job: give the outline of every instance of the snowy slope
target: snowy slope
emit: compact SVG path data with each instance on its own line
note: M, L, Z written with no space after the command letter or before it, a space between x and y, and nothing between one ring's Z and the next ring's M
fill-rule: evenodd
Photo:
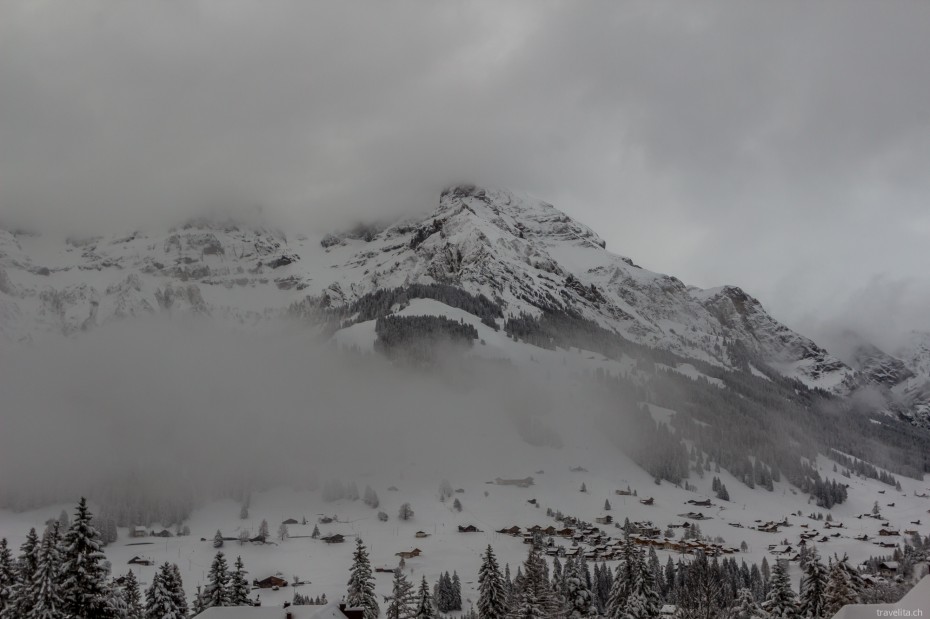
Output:
M487 296L503 306L505 315L538 314L545 309L579 314L630 340L724 367L734 367L725 343L737 341L768 365L813 387L846 393L854 371L810 340L788 329L767 314L758 302L738 288L690 289L676 278L639 268L632 260L607 251L597 234L547 203L506 191L456 186L442 193L437 209L424 218L400 221L383 228L362 228L336 236L305 235L253 221L247 225L231 220L201 218L169 231L136 232L113 238L63 239L18 235L0 229L0 337L19 342L87 331L114 320L160 312L208 315L214 319L246 326L287 316L313 314L314 308L346 305L368 292L413 283L444 283Z

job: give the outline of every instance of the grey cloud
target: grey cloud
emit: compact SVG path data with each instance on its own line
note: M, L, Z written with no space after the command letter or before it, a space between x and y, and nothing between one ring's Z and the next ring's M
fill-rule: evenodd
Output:
M652 3L640 5L601 2L479 3L246 2L234 0L119 4L5 2L0 10L0 217L48 225L125 228L162 222L203 206L262 204L287 220L322 227L433 204L445 183L468 181L529 191L560 206L596 229L614 250L698 286L739 283L792 324L832 303L879 276L926 281L928 166L930 162L930 5L914 3Z

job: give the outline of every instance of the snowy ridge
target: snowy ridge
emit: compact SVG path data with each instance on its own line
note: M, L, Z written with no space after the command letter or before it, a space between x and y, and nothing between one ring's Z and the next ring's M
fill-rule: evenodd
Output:
M340 307L374 290L416 283L446 283L497 301L508 316L546 311L573 312L632 341L732 369L727 344L736 341L772 367L811 386L846 394L852 382L853 370L811 341L772 319L757 301L735 286L706 290L690 289L676 278L642 269L628 258L606 251L604 241L593 231L547 203L511 192L460 186L443 191L437 208L423 219L398 221L386 227L360 228L338 236L288 234L258 222L242 223L215 218L201 218L161 234L137 232L119 237L59 241L0 230L0 332L6 339L31 341L51 335L80 333L117 319L160 312L207 315L217 320L247 325L288 315L288 308L300 302Z

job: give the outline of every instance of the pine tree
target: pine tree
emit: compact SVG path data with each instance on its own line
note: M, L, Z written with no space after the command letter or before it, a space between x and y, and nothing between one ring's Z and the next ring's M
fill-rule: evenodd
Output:
M632 593L640 568L640 562L639 553L632 538L627 534L620 549L620 562L614 575L614 579L608 599L606 614L610 619L622 619L625 615L628 598Z
M317 539L319 538L321 534L317 525L315 525L311 535L312 540L313 539Z
M2 615L2 619L21 619L26 616L28 609L28 589L34 577L38 567L38 560L41 544L35 529L31 528L24 542L20 548L20 553L16 562L15 581L10 594L10 600Z
M178 612L180 617L188 617L188 605L179 568L176 564L168 564L169 566L164 578L165 586Z
M206 610L206 606L203 592L200 585L197 585L196 590L194 596L194 602L193 613L195 617L202 613Z
M234 570L231 575L229 584L230 602L230 606L251 606L250 591L250 587L246 577L247 572L244 569L244 563L239 555L234 565Z
M55 521L44 533L39 551L37 567L32 579L26 591L26 613L23 619L63 619L68 616L64 608L65 604L60 578L61 564L59 522Z
M433 608L432 596L430 595L429 586L424 575L423 576L419 592L419 598L415 618L418 619L436 619L436 615Z
M100 533L92 524L93 516L87 506L86 499L82 497L76 510L74 519L63 541L63 556L61 589L66 612L72 616L90 619L102 619L111 615L108 602L110 594L106 583L107 571Z
M350 570L350 578L348 582L348 590L346 601L348 607L360 608L364 609L364 619L377 619L380 611L376 596L374 592L374 581L367 550L364 545L361 538L356 538L356 549L353 556L353 564Z
M803 617L824 617L824 595L828 578L828 573L820 558L815 547L810 553L804 566L801 587L799 611Z
M554 596L546 575L546 564L539 554L537 548L532 548L524 564L525 572L522 576L522 582L518 585L515 580L514 586L516 593L515 604L511 610L511 616L517 619L536 619L547 618L559 612L558 603Z
M753 593L749 588L740 588L737 594L736 604L731 609L730 616L734 619L763 619L768 616L759 606L755 600Z
M245 520L249 518L249 511L248 507L244 502L241 507L239 517L241 520Z
M11 606L16 578L12 555L9 549L7 540L4 538L0 540L0 617L2 617L5 609Z
M218 549L223 547L224 543L223 535L220 530L217 530L213 542L213 547Z
M205 603L207 607L221 607L230 605L229 578L228 566L224 554L220 551L215 556L208 574L208 583L205 590Z
M170 589L172 566L166 561L154 575L150 586L146 593L146 600L145 619L186 619L186 613L178 607L176 597Z
M570 565L570 570L563 576L564 588L566 593L567 611L567 616L572 619L591 616L596 614L593 595L588 588L581 570L584 569L581 563L573 561Z
M828 580L824 591L823 610L824 616L828 617L833 615L845 605L858 603L859 596L842 561L836 560L830 567Z
M451 582L451 610L459 611L462 610L461 582L456 570L453 574Z
M776 618L792 619L798 616L798 610L794 591L792 590L790 581L784 561L776 560L775 567L772 573L771 585L765 606L771 617Z
M478 606L478 613L479 619L503 619L507 614L507 594L497 561L492 548L488 545L479 571L478 584L479 593Z
M121 594L126 606L128 619L141 619L143 612L142 601L142 597L135 574L130 570L125 576Z
M605 499L604 509L605 511L609 511L612 509L609 499Z
M259 536L263 542L268 540L270 536L269 527L267 520L263 519L260 524L259 532Z
M415 595L413 591L413 586L407 579L400 568L394 570L394 578L392 586L392 597L386 611L386 615L387 619L412 619L415 615L416 610L415 603Z

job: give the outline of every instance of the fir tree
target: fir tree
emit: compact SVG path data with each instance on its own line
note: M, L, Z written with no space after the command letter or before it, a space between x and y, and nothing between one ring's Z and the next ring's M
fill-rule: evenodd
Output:
M26 613L23 619L63 619L68 616L64 608L65 602L60 580L61 556L59 547L60 543L59 524L56 520L44 533L40 547L36 571L26 591Z
M317 539L319 538L321 534L317 525L315 525L311 535L312 540L313 539Z
M2 617L5 609L11 606L16 578L13 561L12 554L8 546L6 538L0 539L0 617Z
M224 543L223 535L220 530L217 530L213 542L213 547L218 549L223 547Z
M394 570L394 578L392 586L392 596L386 611L386 615L387 619L412 619L415 615L416 610L415 601L415 595L413 591L413 586L407 579L400 568Z
M239 555L234 565L234 570L231 575L229 584L230 606L251 606L250 591L250 587L246 577L247 572L244 569L244 563Z
M748 588L740 588L737 594L736 604L731 609L730 616L734 619L764 619L768 616L759 606L755 599L752 591Z
M772 574L771 585L765 604L765 608L772 618L792 619L798 616L798 610L794 591L792 589L785 562L777 560Z
M111 616L108 603L109 593L106 583L107 571L100 533L92 524L93 516L87 506L86 499L82 497L76 510L74 519L63 541L62 592L65 609L69 615L86 619L102 619Z
M845 605L858 603L859 596L850 578L843 561L836 560L830 567L828 580L824 591L823 610L824 616L832 616Z
M419 596L415 618L418 619L435 619L436 615L433 608L432 596L430 595L429 586L424 575L423 576L419 592Z
M128 619L141 619L143 612L142 601L142 597L135 574L130 570L125 577L121 593L126 607Z
M146 604L145 615L146 619L186 619L186 613L178 607L176 597L170 588L170 575L172 571L171 564L166 561L154 575L150 586L146 593Z
M374 578L372 573L367 550L363 544L361 538L356 538L356 549L353 556L353 564L350 570L350 578L348 582L348 591L346 599L347 607L364 608L364 619L377 619L380 611L376 596L374 592Z
M228 606L230 602L229 582L230 578L227 563L224 554L220 551L215 556L207 576L208 582L204 594L205 597L204 602L207 607L219 607Z
M802 617L820 617L825 616L824 609L824 595L828 578L828 573L815 548L811 551L803 568L803 576L801 584L800 603L799 610Z
M492 548L488 545L479 571L478 582L479 595L478 604L478 613L479 619L503 619L507 613L507 594L497 561Z
M591 616L597 613L593 596L587 586L581 570L584 569L581 563L572 561L570 569L563 577L567 606L567 616L572 619Z
M188 617L188 605L179 568L176 564L168 564L168 568L164 578L165 586L168 592L171 597L180 617Z
M206 606L203 592L201 587L198 583L194 596L194 602L193 613L195 617L202 613L206 610Z
M269 527L267 520L263 519L260 524L259 532L259 536L263 542L268 540L270 536Z
M461 582L456 570L453 574L451 582L451 587L452 601L451 610L459 611L462 610Z

